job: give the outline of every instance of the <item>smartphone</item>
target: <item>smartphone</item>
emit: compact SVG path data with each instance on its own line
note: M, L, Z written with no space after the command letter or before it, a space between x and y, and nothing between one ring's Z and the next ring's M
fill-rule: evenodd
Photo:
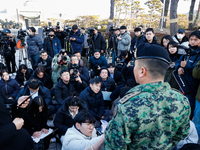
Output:
M130 64L132 67L134 64L133 60Z

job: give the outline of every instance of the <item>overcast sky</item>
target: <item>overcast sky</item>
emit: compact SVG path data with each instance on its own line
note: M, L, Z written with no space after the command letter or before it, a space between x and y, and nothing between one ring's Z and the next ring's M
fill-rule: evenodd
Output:
M110 0L31 0L38 2L36 6L35 7L39 9L44 9L45 13L50 15L53 14L56 16L55 14L63 13L63 19L73 19L77 16L84 15L100 15L100 18L104 19L105 18L109 18L110 6ZM8 13L15 13L17 7L19 10L23 8L23 5L26 0L0 0L1 4L0 6L0 10L7 9L8 9ZM178 11L178 13L187 13L189 12L190 4L191 0L179 0ZM140 0L142 8L146 8L147 7L143 4L148 0ZM197 10L199 0L196 0L195 6L195 10ZM1 15L0 13L0 17L1 19Z

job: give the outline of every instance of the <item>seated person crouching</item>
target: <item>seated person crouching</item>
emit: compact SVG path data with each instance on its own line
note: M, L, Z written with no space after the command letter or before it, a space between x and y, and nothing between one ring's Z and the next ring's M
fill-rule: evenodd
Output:
M95 132L94 128L95 118L88 112L83 111L76 115L75 119L74 123L75 122L73 127L68 129L63 139L63 141L62 150L77 150L92 149L99 150L102 146L104 142L104 138L105 138L104 134L98 137L97 138Z
M73 126L74 124L74 119L76 115L82 111L86 110L87 108L87 107L85 103L81 98L74 96L70 96L64 100L62 105L58 111L57 111L54 122L55 127L59 129L59 134L61 142L63 141L63 138L67 130Z

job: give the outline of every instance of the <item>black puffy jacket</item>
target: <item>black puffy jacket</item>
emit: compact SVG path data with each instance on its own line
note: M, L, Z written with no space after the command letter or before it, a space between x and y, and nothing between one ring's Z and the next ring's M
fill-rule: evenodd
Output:
M84 100L87 106L89 111L96 119L100 119L100 117L104 115L104 112L105 110L103 96L101 91L98 93L97 94L92 91L90 87L87 87L85 90L80 93L79 97Z

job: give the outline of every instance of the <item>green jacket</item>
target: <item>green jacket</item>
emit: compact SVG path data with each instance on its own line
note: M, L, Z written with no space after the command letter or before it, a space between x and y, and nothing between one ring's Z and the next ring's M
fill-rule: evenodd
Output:
M165 82L158 82L156 83L142 84L135 87L130 90L119 102L117 106L117 113L115 117L110 121L106 129L105 133L105 137L104 150L126 150L128 149L133 150L170 150L181 140L188 136L190 129L190 124L189 120L190 112L190 105L188 100L185 96L180 93L176 91L172 90L169 84ZM128 96L130 99L126 100ZM131 92L133 95L129 95Z
M193 70L192 74L194 78L199 79L200 79L200 62L199 60ZM200 101L200 86L199 84L198 90L196 96L197 101L198 100L199 103Z
M52 62L52 80L54 84L54 86L57 82L57 80L60 76L60 74L61 70L66 69L68 70L68 65L70 62L70 58L71 57L67 56L67 63L68 61L67 65L61 65L57 63L58 59L58 55L60 54L56 54L53 59Z

